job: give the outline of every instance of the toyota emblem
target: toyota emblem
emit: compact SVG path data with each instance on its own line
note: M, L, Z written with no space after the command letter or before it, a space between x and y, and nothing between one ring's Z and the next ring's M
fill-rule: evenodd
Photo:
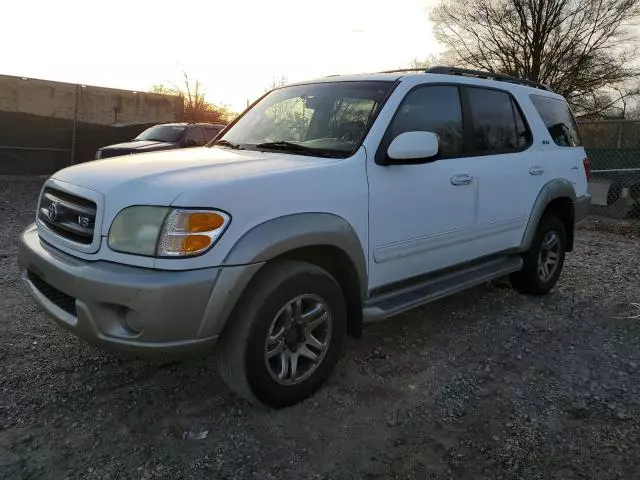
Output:
M48 216L50 221L55 221L58 215L57 203L50 203L48 207Z

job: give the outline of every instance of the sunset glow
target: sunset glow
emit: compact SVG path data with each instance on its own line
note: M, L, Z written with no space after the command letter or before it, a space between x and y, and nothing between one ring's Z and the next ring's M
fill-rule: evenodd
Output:
M424 58L440 49L433 37L427 14L435 0L399 0L392 2L377 0L238 0L234 2L191 0L179 4L148 0L99 2L27 0L22 2L10 2L3 6L3 19L13 19L4 23L0 33L0 42L11 47L3 49L0 72L4 74L146 91L154 84L179 81L183 69L206 85L207 100L239 110L262 93L273 80L285 76L292 82L325 75L406 67L413 58Z

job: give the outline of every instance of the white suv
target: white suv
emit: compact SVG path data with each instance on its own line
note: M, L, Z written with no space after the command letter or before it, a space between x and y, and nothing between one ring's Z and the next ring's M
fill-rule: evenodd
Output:
M20 236L21 275L30 294L59 324L90 342L140 353L162 353L210 348L216 341L221 374L232 389L249 400L275 407L290 406L315 392L335 368L344 334L360 336L364 322L385 318L506 274L519 291L537 295L546 294L558 280L566 252L572 251L575 224L586 215L588 164L576 124L564 99L540 84L493 74L441 67L418 73L399 72L326 78L276 89L261 98L207 147L146 154L83 164L57 172L43 186L35 223Z

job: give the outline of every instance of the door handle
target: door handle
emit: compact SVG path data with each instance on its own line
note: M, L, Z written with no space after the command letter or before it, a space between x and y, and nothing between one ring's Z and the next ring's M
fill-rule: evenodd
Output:
M469 185L473 180L473 176L466 174L457 174L453 176L452 176L450 180L452 185L457 186Z
M529 173L532 175L542 175L544 172L544 168L541 166L536 165L531 167L530 166Z

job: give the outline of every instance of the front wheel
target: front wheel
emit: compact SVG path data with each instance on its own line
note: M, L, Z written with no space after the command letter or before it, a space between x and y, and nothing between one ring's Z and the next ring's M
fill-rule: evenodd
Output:
M277 408L290 406L312 395L332 373L339 356L341 344L346 331L346 306L340 287L332 276L315 265L300 261L286 260L267 265L259 273L240 299L239 307L230 320L221 339L218 351L218 364L222 377L232 390L249 401Z
M563 268L567 242L567 233L563 223L556 215L546 214L540 221L534 238L529 250L523 256L523 266L521 270L512 274L511 279L512 284L519 292L535 295L543 295L547 293L555 286Z

